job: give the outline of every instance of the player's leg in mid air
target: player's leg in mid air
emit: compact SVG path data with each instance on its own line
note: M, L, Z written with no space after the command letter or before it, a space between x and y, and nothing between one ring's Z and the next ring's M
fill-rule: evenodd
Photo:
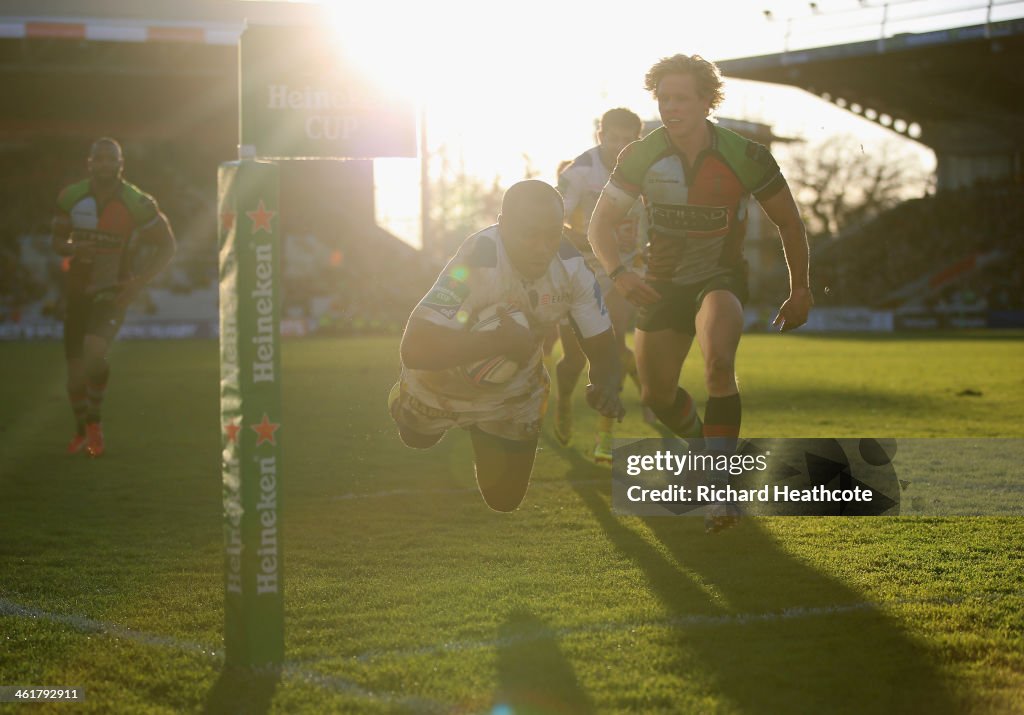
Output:
M521 440L510 439L485 432L477 426L470 429L475 458L475 468L478 487L484 500L491 509L501 512L513 512L521 503L527 491L535 459L538 440L536 436Z
M427 449L433 446L439 442L445 433L443 432L436 434L425 434L417 432L400 424L398 426L400 439L408 447L416 449Z
M402 401L402 381L396 383L391 389L388 396L388 410L398 429L401 441L408 447L418 449L427 449L438 443L445 434L446 430L439 422L438 431L426 431L424 420L414 420L408 411L408 396L406 395L406 400Z
M87 386L84 359L80 357L67 358L67 392L71 408L74 416L76 428L75 433L67 445L66 451L68 455L81 453L86 449L87 441L86 427L87 401Z
M568 445L571 439L573 427L572 394L587 363L587 359L571 326L567 322L559 324L559 331L563 352L563 356L556 366L556 402L554 432L556 439L563 445Z
M113 342L125 317L125 307L116 304L116 290L105 290L100 292L91 298L92 303L83 341L83 352L87 399L86 429L87 439L86 451L92 457L100 457L105 450L104 438L102 426L102 407L110 373L108 358L109 347Z
M739 297L727 290L714 290L705 295L696 317L697 339L705 360L705 382L708 394L703 431L706 448L711 452L731 455L736 451L741 419L741 405L735 373L735 358L743 326L743 311ZM735 504L716 504L705 521L706 531L714 533L737 524L740 514ZM728 473L713 474L715 481L728 482Z
M64 324L64 346L67 370L67 381L66 385L69 402L74 417L76 429L66 448L67 454L79 454L84 452L87 444L86 423L88 405L87 384L84 353L85 324L88 317L87 306L83 301L76 302L70 301L67 307Z
M634 328L637 308L616 291L612 290L605 295L605 300L616 337L619 344L624 380L627 376L636 387L638 394L642 392L635 354L626 346L626 335ZM649 424L655 424L658 420L649 407L643 404L643 419Z
M743 309L738 297L729 290L713 290L705 296L696 317L697 339L705 360L705 383L708 395L704 424L704 435L715 448L735 450L740 426L740 400L735 371L735 360L743 325Z
M631 327L635 312L632 305L611 286L610 281L604 293L604 300L608 310L623 367L623 379L628 375L634 376L639 387L639 378L634 354L626 345L626 334ZM598 415L594 444L593 457L596 463L611 464L615 422L613 418Z
M692 397L679 384L680 373L693 341L692 336L671 328L656 330L645 330L638 328L635 333L636 359L640 378L643 403L651 409L661 423L676 435L685 439L699 438L701 434L701 423Z
M661 423L682 439L693 439L702 437L701 424L692 396L679 385L681 371L692 344L695 331L696 295L695 288L664 282L650 284L663 296L658 303L642 308L638 311L635 339L636 357L641 384L642 400L653 412Z
M108 351L108 342L104 338L88 333L84 340L83 360L86 383L87 406L86 417L87 453L94 458L102 455L105 450L104 437L102 427L102 407L110 371L107 357Z

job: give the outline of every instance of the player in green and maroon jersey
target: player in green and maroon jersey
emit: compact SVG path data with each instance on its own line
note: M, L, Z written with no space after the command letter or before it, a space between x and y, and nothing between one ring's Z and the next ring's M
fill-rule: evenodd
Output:
M707 116L723 99L721 78L716 66L698 56L677 55L658 61L646 75L645 86L656 97L664 126L624 149L593 213L587 237L617 290L639 308L635 340L636 356L644 401L667 427L684 438L704 437L708 449L734 450L740 427L741 409L734 364L743 324L743 303L747 297L747 267L742 251L750 196L757 200L780 231L790 276L790 293L774 323L786 332L805 324L811 304L806 233L793 196L773 157L766 148L708 121ZM639 196L643 198L649 222L648 270L644 278L620 263L614 229ZM678 385L681 369L695 336L704 357L708 399L702 425L690 395Z
M114 139L102 138L93 143L88 159L89 178L65 188L59 195L53 223L53 247L58 254L70 258L64 326L64 344L68 373L67 391L76 422L76 433L66 448L69 455L85 451L92 457L99 457L105 450L101 422L101 406L109 376L108 349L120 328L128 305L141 289L169 263L175 251L174 238L168 222L152 197L122 179L123 157L120 145ZM155 247L137 274L131 272L132 257L144 243Z

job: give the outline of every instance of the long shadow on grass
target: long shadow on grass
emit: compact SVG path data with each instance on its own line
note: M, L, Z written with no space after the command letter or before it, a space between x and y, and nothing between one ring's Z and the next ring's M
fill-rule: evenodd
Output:
M573 450L562 451L572 464L570 484L604 530L609 540L645 574L652 594L677 623L660 641L678 650L678 661L656 675L682 677L695 666L713 683L711 696L746 713L903 713L912 712L951 713L959 711L929 654L896 622L856 592L786 553L754 518L735 529L715 536L704 535L702 519L695 517L623 517L611 512L607 488L584 487L575 482L595 475L595 467ZM651 709L673 710L674 702L647 702ZM671 559L642 532L646 529L666 547ZM835 529L842 529L842 520L835 519Z
M262 715L269 711L275 691L280 680L279 673L262 674L225 666L222 670L218 679L207 694L203 710L204 715Z
M889 412L904 415L910 412L920 414L931 411L953 410L957 406L951 404L946 397L925 395L908 391L885 391L869 389L862 385L849 385L845 386L813 384L765 383L752 388L750 398L744 397L744 407L750 402L753 409L773 411L798 411L803 410L812 415L821 412L822 406L829 406L837 411L870 409L879 412ZM959 385L949 385L950 389L955 388L959 389Z
M498 689L495 695L493 712L509 712L518 715L539 715L545 713L557 713L564 715L595 713L595 706L582 688L570 663L561 651L555 634L535 615L524 609L518 609L510 613L499 633L500 647L497 654Z

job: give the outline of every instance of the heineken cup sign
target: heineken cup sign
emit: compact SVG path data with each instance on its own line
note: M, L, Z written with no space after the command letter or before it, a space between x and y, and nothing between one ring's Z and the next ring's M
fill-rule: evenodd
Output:
M411 103L388 95L364 80L340 59L336 47L319 28L248 26L241 36L239 61L240 83L240 131L242 155L267 158L361 158L416 156L415 114Z
M219 171L219 229L222 471L225 545L226 662L230 665L259 668L279 665L283 659L283 572L280 505L282 419L281 414L279 324L280 296L280 252L278 206L278 165L269 162L243 161L222 164Z

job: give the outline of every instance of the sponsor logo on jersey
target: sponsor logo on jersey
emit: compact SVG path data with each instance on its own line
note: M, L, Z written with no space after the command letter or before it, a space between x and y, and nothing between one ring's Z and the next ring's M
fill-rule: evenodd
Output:
M546 293L539 296L539 305L551 305L569 302L571 299L571 293L553 294Z
M120 251L124 242L123 237L118 235L96 230L80 229L73 230L73 242L77 244L91 246L98 252L113 252Z
M720 232L728 229L728 209L724 207L712 207L692 205L677 205L653 204L651 208L651 219L656 227L672 230L702 232Z
M451 276L446 275L441 277L432 289L423 300L422 305L439 313L448 319L452 319L461 307L469 293L469 289L466 284L457 280Z

